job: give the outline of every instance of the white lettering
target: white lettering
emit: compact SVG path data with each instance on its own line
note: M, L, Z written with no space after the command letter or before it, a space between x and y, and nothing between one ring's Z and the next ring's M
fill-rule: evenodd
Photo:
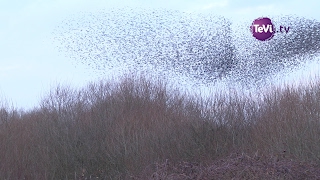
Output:
M254 31L259 33L263 33L263 32L267 33L268 31L272 33L273 32L272 25L268 24L270 25L264 25L260 26L257 24L253 25L254 27Z
M257 29L259 25L257 24L252 25L255 27L254 31L257 32L259 30Z
M262 25L263 27L264 32L267 33L268 31L269 30L272 34L272 25L268 24L270 25L264 26L266 25Z

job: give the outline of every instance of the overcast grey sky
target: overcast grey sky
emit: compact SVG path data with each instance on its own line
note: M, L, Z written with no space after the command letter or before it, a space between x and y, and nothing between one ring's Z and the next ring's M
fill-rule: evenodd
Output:
M153 0L125 0L123 1L87 0L0 0L0 94L2 98L8 100L18 107L29 108L37 105L40 98L58 83L67 84L74 86L80 87L89 81L97 79L99 77L93 73L90 68L80 64L75 65L74 60L68 58L58 52L51 42L54 29L64 20L71 16L84 11L94 11L105 8L126 6L131 7L161 8L172 9L189 12L213 12L231 19L234 22L239 22L248 19L250 20L261 16L272 15L297 15L316 19L320 21L320 12L319 14L320 1L312 0L306 0L302 1L294 0L286 0L278 1L274 0L266 1L260 1L252 0L248 1L228 0Z

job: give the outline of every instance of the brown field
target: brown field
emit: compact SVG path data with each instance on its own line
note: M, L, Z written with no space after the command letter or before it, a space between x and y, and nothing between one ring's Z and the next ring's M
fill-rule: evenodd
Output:
M4 104L0 111L0 179L37 179L41 180L50 179L150 179L158 180L173 179L320 179L320 80L313 80L308 86L275 88L262 95L264 101L256 102L250 97L234 92L227 96L223 93L212 95L212 99L203 99L199 96L191 96L170 88L164 81L151 81L146 78L131 75L123 77L119 82L103 81L92 83L80 90L59 86L42 99L39 107L29 111L21 111Z

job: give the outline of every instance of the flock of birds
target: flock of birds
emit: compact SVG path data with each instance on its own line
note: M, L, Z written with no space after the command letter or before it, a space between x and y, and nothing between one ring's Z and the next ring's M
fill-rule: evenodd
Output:
M59 50L67 56L75 59L76 62L88 65L98 72L102 74L117 66L123 67L123 70L132 69L136 71L151 68L150 72L164 75L175 74L172 78L186 77L199 84L211 84L224 79L246 85L262 85L268 77L278 73L291 71L319 54L320 48L320 23L314 20L291 16L281 17L270 17L276 27L283 25L290 28L289 33L277 33L270 41L257 41L250 33L249 28L251 24L244 24L236 28L231 28L232 22L224 17L207 14L181 12L177 11L156 9L136 9L124 8L122 9L108 9L95 12L78 14L65 20L55 31L55 37Z

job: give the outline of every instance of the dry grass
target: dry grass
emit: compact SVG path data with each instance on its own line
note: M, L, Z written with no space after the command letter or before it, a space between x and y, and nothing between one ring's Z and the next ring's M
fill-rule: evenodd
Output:
M206 100L180 93L161 81L153 83L147 79L130 75L124 78L119 82L103 81L91 84L80 90L59 86L43 98L40 107L27 112L21 112L14 109L3 107L0 111L0 179L96 179L161 179L265 179L320 179L320 81L315 81L306 87L294 88L290 87L273 89L271 93L263 95L263 101L259 102L253 101L250 97L235 93L228 96L217 94Z
M299 162L287 159L280 159L272 157L265 157L256 155L251 157L244 154L232 154L228 157L224 157L222 160L217 160L209 165L204 165L200 163L181 162L177 164L172 164L168 161L161 164L157 164L155 172L151 176L145 177L134 177L137 179L147 179L158 180L162 179L173 180L183 180L187 179L192 180L204 180L235 179L254 179L258 180L281 179L319 179L320 177L319 165L316 164Z

